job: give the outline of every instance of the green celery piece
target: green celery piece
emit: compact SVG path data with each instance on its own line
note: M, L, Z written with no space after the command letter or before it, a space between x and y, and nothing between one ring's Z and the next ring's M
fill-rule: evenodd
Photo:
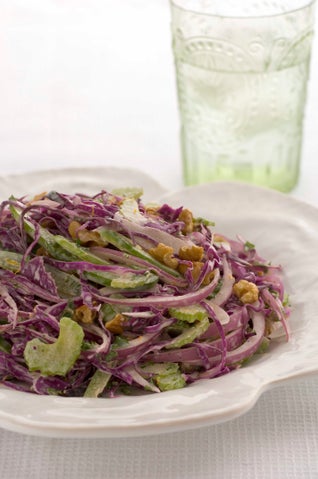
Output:
M115 273L109 272L100 272L96 273L92 272L87 272L83 275L89 280L104 286L108 286L112 287L116 289L128 289L132 290L137 289L139 290L153 286L158 280L158 277L154 274L150 272L143 274L123 273L119 275Z
M108 265L108 262L100 258L89 252L89 251L64 237L58 235L54 237L57 245L61 247L63 251L67 252L68 260L86 261L95 264ZM87 279L95 283L105 286L111 286L112 281L119 276L112 272L99 271L97 272L85 272L84 275ZM60 259L60 254L58 258L56 255L56 259Z
M215 222L214 222L202 217L197 217L193 219L195 225L213 226L215 226Z
M20 269L20 267L22 259L22 255L18 253L8 251L0 250L0 268L11 271L15 273L17 273Z
M153 285L158 281L158 277L154 274L148 271L142 275L136 275L132 273L126 273L113 279L111 283L111 287L124 289L129 288L133 289L135 288L139 288L147 286L149 287Z
M150 286L156 283L159 277L149 272L143 275L130 273L119 274L114 272L104 272L100 271L98 272L85 272L85 277L90 280L99 284L112 287L118 289L130 289L137 288L149 285ZM58 245L60 246L73 256L77 256L81 260L96 264L108 265L109 263L95 255L88 250L61 236L57 235L55 238Z
M60 270L46 263L45 269L50 273L54 280L57 287L58 292L61 297L67 299L76 297L81 295L81 284L79 279L74 275Z
M263 354L268 350L270 343L270 339L264 336L258 348L255 353L256 354Z
M95 264L108 265L109 263L90 252L89 250L60 235L54 235L39 225L40 238L39 236L39 244L45 248L51 256L58 260L69 261L77 261L75 260L86 261ZM149 286L155 283L158 279L156 275L149 273L147 276L135 275L135 281L130 277L123 281L119 281L121 276L112 272L85 272L86 278L98 284L109 286L116 288L127 288L131 289L143 286ZM27 234L34 238L35 232L34 225L26 218L24 218L24 227ZM11 206L11 213L18 222L22 214L17 208ZM125 282L126 286L122 286Z
M9 353L11 352L11 346L9 342L7 341L0 335L0 351L6 352Z
M187 329L178 336L171 341L166 347L166 349L170 349L179 348L189 343L193 342L196 338L200 336L209 328L210 322L208 316L200 321L198 321L192 326Z
M106 322L112 319L118 312L117 307L116 309L115 305L111 305L107 303L103 303L100 310L102 314L103 321Z
M78 245L74 242L60 235L55 235L51 233L46 229L40 226L39 227L40 236L39 239L39 244L46 249L51 256L58 260L71 261L81 260L97 264L108 265L108 262L91 253L90 251ZM25 232L34 238L35 233L35 227L25 216L23 222ZM10 208L11 213L17 222L19 222L22 213L15 207L11 205Z
M101 306L100 311L101 312L104 323L111 320L118 312L117 309L117 304L116 306L111 304L105 303L104 302Z
M73 257L77 259L95 264L109 265L109 262L100 258L92 253L87 249L79 245L75 242L64 237L60 235L52 235L57 245L59 245L62 249L66 251Z
M291 306L291 304L289 294L288 294L285 292L282 304L284 307Z
M245 251L250 251L255 249L255 245L252 243L248 241L247 240L244 244L244 247Z
M84 397L93 398L97 398L103 392L109 381L111 377L111 374L98 370L96 370L96 371L92 377L84 393Z
M38 225L40 235L39 239L39 243L50 255L56 259L66 261L74 260L78 257L73 257L57 244L56 240L56 236L51 233L46 229L39 225ZM23 222L24 229L27 234L33 239L35 235L35 228L31 221L24 217ZM10 205L10 210L13 217L18 224L22 213L19 209L12 205Z
M186 384L185 380L179 368L178 364L174 363L166 363L162 364L159 363L147 365L143 367L143 371L148 373L153 374L153 379L154 381L161 391L165 391L183 388Z
M117 188L112 190L111 193L117 196L136 199L136 200L140 198L143 194L143 190L142 188L134 187L128 187L124 188Z
M105 359L109 362L111 362L117 359L117 349L128 346L130 342L126 339L118 335L117 334L111 345L110 350L105 357Z
M102 239L106 242L111 244L120 250L127 253L140 258L157 267L163 270L176 277L181 277L180 273L158 261L148 253L139 246L135 246L130 239L119 233L115 231L110 230L105 227L100 227L95 231L98 231Z
M131 307L124 305L111 305L107 303L103 303L100 310L102 314L102 319L105 324L107 322L114 318L116 314L131 311L132 309ZM124 296L118 294L114 294L113 297L122 297ZM120 337L115 337L118 338Z
M193 323L196 321L201 321L209 316L205 308L200 305L193 304L189 306L169 308L170 316L175 318L181 321L184 321L189 323Z
M185 380L180 371L178 373L167 375L156 375L155 380L157 384L157 385L161 391L165 391L183 388L186 384Z
M69 318L63 317L60 321L60 330L58 339L54 343L50 344L43 343L40 339L36 338L27 342L24 352L24 357L30 371L40 371L42 375L51 376L57 375L64 376L70 371L80 355L84 334L82 327L77 323Z

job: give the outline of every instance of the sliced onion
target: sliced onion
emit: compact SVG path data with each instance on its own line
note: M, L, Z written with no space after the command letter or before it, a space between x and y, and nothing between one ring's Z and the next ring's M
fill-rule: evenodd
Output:
M198 303L211 294L217 285L219 278L219 270L215 269L214 277L211 283L204 287L199 289L199 290L181 295L171 296L170 295L164 296L150 296L142 298L117 298L109 296L103 296L95 294L94 295L97 299L110 304L116 304L128 306L145 306L166 308L170 307L187 306Z
M285 331L287 342L289 339L290 335L289 326L286 320L285 316L285 312L282 304L279 298L275 299L272 294L267 290L269 289L263 289L261 295L262 293L263 298L269 305L277 314L282 324Z
M230 317L226 311L222 308L216 304L215 304L214 300L205 300L205 301L214 312L216 317L219 321L222 326L223 326L229 323L230 321Z
M160 389L153 384L148 381L137 372L133 365L129 366L124 369L132 378L135 383L141 386L146 390L150 390L154 392L160 393Z
M235 280L232 274L232 271L228 262L225 256L222 257L223 267L223 282L220 290L213 299L213 303L216 305L221 306L228 300L232 293L233 283L234 285Z
M157 243L162 243L172 248L174 253L178 255L180 248L187 246L192 246L195 244L188 239L182 239L184 238L174 236L164 231L148 226L144 226L130 221L123 218L120 222L122 226L127 232L130 236L137 235L141 235L141 238L146 238L147 237L151 240ZM142 247L142 239L138 242ZM146 247L149 247L149 241L145 240L147 241Z
M128 342L130 343L116 350L116 351L119 358L123 358L128 356L131 354L136 354L150 344L153 340L157 338L157 337L163 329L171 325L175 321L172 319L167 319L162 322L155 332L147 333L143 335L139 336L135 339Z
M251 311L251 315L253 322L253 327L255 334L251 336L242 344L237 348L231 351L227 352L225 360L225 364L228 366L239 362L253 355L259 347L262 340L264 336L265 330L265 317L263 313ZM189 360L191 361L186 361L185 365L192 366L199 366L203 363L199 360ZM211 368L219 364L221 360L221 354L211 360Z
M174 362L187 363L197 361L200 365L202 362L198 351L198 347L193 342L191 346L165 351L155 351L143 358L155 362ZM232 332L225 336L226 346L227 350L229 351L241 345L243 340L244 332L242 328L232 331ZM210 342L200 343L200 346L204 347L206 353L209 358L219 358L222 347L222 339L220 338Z
M255 335L251 336L238 348L228 353L226 360L227 365L235 363L247 358L255 353L264 337L265 329L265 317L263 313L259 312L251 312L252 319L253 323L253 330L255 331Z
M145 260L123 252L108 248L98 247L91 247L89 250L97 256L103 259L112 260L125 264L139 266L152 271L156 273L160 279L162 279L165 283L175 285L180 287L178 288L184 288L189 284L186 280L180 276L181 277L176 277L170 274L161 268L150 263Z
M16 303L12 297L10 295L7 288L3 285L0 284L0 296L7 305L10 308L7 314L7 317L11 326L8 328L15 328L18 318L18 308ZM2 329L0 329L1 330L3 331L7 329L7 325L3 325Z
M224 332L227 333L245 325L246 323L242 310L239 310L229 315L229 322L223 325ZM218 336L218 330L215 324L216 323L211 323L209 328L208 329L200 338L201 339L213 338Z

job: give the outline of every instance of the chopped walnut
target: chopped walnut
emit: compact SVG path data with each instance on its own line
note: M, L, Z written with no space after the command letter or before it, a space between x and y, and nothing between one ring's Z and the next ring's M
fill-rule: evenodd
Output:
M50 228L54 228L55 226L55 225L54 221L48 218L48 219L41 220L40 225L41 223L41 227L48 229Z
M253 303L258 300L259 291L256 285L255 284L245 280L239 280L238 282L234 284L233 289L234 294L245 304L249 304Z
M146 214L150 215L157 216L158 214L159 207L154 205L147 205L145 208L145 210Z
M189 267L188 265L183 263L179 263L178 268L177 268L179 272L183 275L185 275L185 274Z
M72 239L77 239L77 232L81 225L79 222L75 221L71 221L68 227L68 231Z
M42 192L42 193L35 195L31 200L27 202L27 206L29 206L38 201L40 201L44 199L47 193L46 192Z
M193 245L191 246L185 246L181 247L179 251L179 255L180 259L192 261L201 261L203 258L204 253L204 249L200 246Z
M105 246L106 243L102 239L100 235L97 231L93 231L85 229L86 228L81 229L81 224L76 221L71 221L68 228L69 233L72 239L79 239L80 243L85 245L89 244L89 246Z
M187 209L183 209L180 214L178 218L178 220L183 222L184 224L183 228L182 229L182 233L185 234L192 233L193 231L193 216L191 211Z
M204 278L202 282L203 287L204 286L207 285L211 283L215 275L215 272L213 271L211 271L207 273Z
M47 192L43 192L34 196L30 203L44 199L47 194Z
M256 275L260 277L265 275L264 271L258 270L260 271L256 271Z
M149 249L149 254L151 254L154 258L163 263L167 266L173 269L177 269L178 265L179 264L178 259L173 256L173 248L166 245L162 243L160 243L154 248Z
M122 325L124 320L124 316L122 314L118 313L110 320L106 322L105 327L111 332L115 334L121 334L123 333L123 329Z
M91 310L87 305L83 305L77 308L76 308L73 314L73 320L86 324L92 324L97 314L96 310Z
M46 249L41 246L37 248L36 253L37 256L47 256L48 258L49 254Z
M86 245L88 244L91 246L105 246L106 242L101 238L100 234L96 231L92 231L84 229L78 231L78 237L81 243Z

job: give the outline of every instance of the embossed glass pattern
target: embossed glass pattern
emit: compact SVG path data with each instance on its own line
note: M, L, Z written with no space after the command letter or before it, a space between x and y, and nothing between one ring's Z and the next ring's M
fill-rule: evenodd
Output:
M313 28L314 1L286 0L273 2L247 0L243 2L207 0L171 0L173 48L175 58L181 125L181 139L185 184L192 184L221 179L235 179L248 181L285 191L292 190L298 179L301 150L303 121Z

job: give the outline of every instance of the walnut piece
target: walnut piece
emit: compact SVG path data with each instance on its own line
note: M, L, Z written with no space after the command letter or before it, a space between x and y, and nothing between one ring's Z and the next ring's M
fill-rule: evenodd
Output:
M76 308L73 314L73 320L86 324L92 324L97 314L96 310L91 310L87 305L83 305L77 308Z
M158 216L158 214L159 206L153 205L146 205L145 210L146 214L154 216Z
M47 192L42 192L42 193L35 195L31 201L30 202L31 205L33 202L39 201L44 199L47 194Z
M123 329L122 325L124 320L124 316L122 314L118 313L110 320L106 322L105 327L111 332L115 334L121 334L123 333Z
M82 228L80 223L76 221L71 221L68 228L69 233L73 240L79 239L80 243L85 245L89 244L89 246L104 246L107 244L102 239L97 231L93 231Z
M182 221L184 224L182 231L183 234L188 234L193 232L193 216L191 211L187 209L183 209L180 214L178 218L178 221Z
M160 243L154 248L149 249L149 255L150 253L153 257L167 266L173 269L177 269L178 265L178 259L173 256L173 248L166 245L162 243Z
M239 280L238 282L234 284L233 289L234 294L245 304L251 304L258 300L259 291L256 285L255 284L245 280Z
M68 231L72 239L76 240L77 238L77 232L81 225L79 222L75 221L71 221L69 224L68 229Z
M181 247L179 251L179 255L180 259L184 260L195 261L200 261L203 259L204 251L203 247L199 246L193 245L191 246L185 246Z

